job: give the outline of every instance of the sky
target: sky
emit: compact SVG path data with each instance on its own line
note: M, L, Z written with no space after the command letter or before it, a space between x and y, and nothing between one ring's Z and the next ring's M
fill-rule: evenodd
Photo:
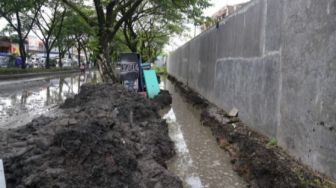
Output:
M212 15L221 8L226 5L231 5L243 3L250 1L251 0L210 0L210 2L213 6L210 7L204 10L204 15L206 16L210 16Z

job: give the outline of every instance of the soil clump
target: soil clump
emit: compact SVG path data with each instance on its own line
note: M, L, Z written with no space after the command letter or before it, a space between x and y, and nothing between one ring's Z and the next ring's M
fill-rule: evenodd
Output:
M103 84L93 85L87 84L81 87L80 93L71 99L67 99L61 107L62 115L55 117L48 117L42 116L22 127L1 132L0 158L4 160L5 175L8 188L43 187L63 188L68 187L88 187L92 188L99 187L151 187L155 188L168 187L182 187L181 180L167 170L165 162L175 154L174 143L169 139L167 123L159 117L158 110L168 104L170 95L164 92L166 97L158 96L155 100L151 101L136 93L127 92L121 85Z

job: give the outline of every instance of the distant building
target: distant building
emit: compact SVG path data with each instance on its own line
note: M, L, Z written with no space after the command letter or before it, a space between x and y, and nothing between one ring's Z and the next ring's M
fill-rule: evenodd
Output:
M227 5L223 7L211 16L211 17L213 20L213 22L205 24L202 27L201 25L201 30L202 32L208 29L218 23L223 19L228 16L232 14L237 10L239 9L247 3L242 3L244 4L231 5Z
M39 39L37 37L29 36L28 39L28 45L29 43L27 51L31 53L44 53L44 51L45 51L43 42Z
M9 37L1 37L0 40L0 52L3 53L10 53L17 54L21 53L19 51L19 44L17 42L13 42ZM28 45L27 41L25 45Z
M36 37L32 36L29 36L26 40L25 44L25 48L26 50L29 54L41 55L46 53L45 50L44 45L42 41ZM5 37L0 37L0 52L3 53L10 53L19 55L20 53L19 49L19 45L17 41L17 39L12 39L9 37L7 37L3 36ZM54 48L51 50L51 54L59 55L58 54L58 49L56 48Z
M27 56L27 62L31 62L35 61L44 62L47 56L45 48L43 43L38 37L34 36L28 36L25 43L25 49L28 55L30 56ZM4 57L2 56L7 56L11 54L15 54L19 56L20 56L19 45L17 42L17 39L12 39L9 37L3 36L5 37L0 37L0 58ZM80 53L79 57L78 55L77 49L75 47L71 47L66 53L63 58L64 61L76 64L78 63L78 56L82 63L86 62L86 57L82 49L81 53ZM51 50L51 51L49 55L50 59L58 59L59 57L59 52L57 47L56 47ZM0 65L3 60L0 59Z

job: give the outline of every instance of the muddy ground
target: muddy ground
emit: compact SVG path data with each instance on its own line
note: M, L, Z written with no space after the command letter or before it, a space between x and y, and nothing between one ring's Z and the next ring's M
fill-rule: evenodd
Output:
M41 116L25 126L16 129L0 132L0 156L4 161L5 175L8 188L35 187L50 187L54 188L77 187L152 187L156 188L171 187L182 187L182 183L179 178L167 171L165 162L175 154L174 145L168 136L168 128L166 123L159 117L158 110L171 102L170 95L164 92L157 98L151 101L137 94L125 91L121 86L109 84L101 84L97 85L83 85L79 94L72 99L68 99L61 107L62 115L53 118Z
M226 112L218 108L202 97L174 78L169 75L168 79L175 83L177 87L185 97L187 101L202 109L201 120L202 118L202 124L211 128L212 132L220 147L229 152L234 169L242 177L249 183L249 187L256 188L289 188L294 187L298 188L315 187L336 187L336 184L329 179L317 173L302 165L290 156L276 144L276 140L271 140L252 130L242 123L238 117L229 117Z

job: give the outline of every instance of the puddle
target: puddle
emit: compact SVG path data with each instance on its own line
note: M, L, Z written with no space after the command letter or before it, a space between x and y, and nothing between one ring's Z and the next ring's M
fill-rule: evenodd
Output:
M30 122L33 118L43 114L48 114L52 115L53 111L59 104L63 103L65 99L78 93L80 86L85 83L97 83L101 81L98 72L93 72L93 71L84 75L76 74L66 75L50 78L43 78L28 80L19 80L0 82L1 93L0 94L0 128L13 128Z

